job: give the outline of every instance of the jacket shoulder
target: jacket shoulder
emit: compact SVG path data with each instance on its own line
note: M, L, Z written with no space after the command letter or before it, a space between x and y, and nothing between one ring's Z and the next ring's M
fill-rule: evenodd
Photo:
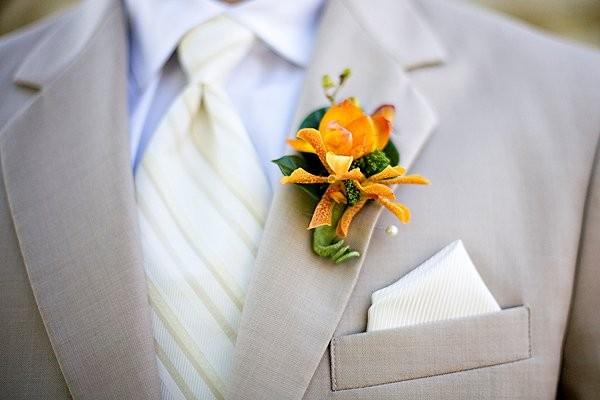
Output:
M482 46L488 48L487 54L492 56L519 57L521 61L543 63L547 69L566 67L571 67L590 70L590 74L600 66L600 51L588 45L577 43L534 27L506 15L484 9L479 6L467 3L463 0L420 0L418 5L436 30L441 33L444 41L453 46L465 50L481 50Z
M455 0L420 0L418 6L436 31L440 34L440 38L450 50L450 55L458 58L466 56L476 62L492 62L499 67L507 67L518 65L525 67L537 67L552 74L559 74L575 83L579 80L582 84L591 79L600 82L600 50L587 45L577 43L550 33L542 31L506 15L486 10L478 6ZM533 75L532 71L521 68L522 73Z
M600 115L597 111L600 103L600 50L541 31L507 16L485 10L462 1L434 0L420 0L417 5L446 48L449 64L456 66L462 74L469 74L469 84L503 89L503 96L521 97L530 102L536 102L546 107L549 113L555 112L561 115L565 121L585 121L585 133L597 136L600 132Z

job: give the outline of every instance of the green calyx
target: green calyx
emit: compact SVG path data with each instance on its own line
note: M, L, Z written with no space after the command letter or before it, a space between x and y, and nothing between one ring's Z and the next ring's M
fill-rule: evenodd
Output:
M350 169L356 168L360 168L362 173L369 177L383 171L386 167L391 165L391 162L387 155L381 150L376 150L354 161Z

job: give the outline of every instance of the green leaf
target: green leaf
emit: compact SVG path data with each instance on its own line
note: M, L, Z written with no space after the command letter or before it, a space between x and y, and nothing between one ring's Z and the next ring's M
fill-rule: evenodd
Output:
M322 257L328 258L338 264L344 262L353 258L360 257L360 253L352 249L346 244L344 240L338 238L336 234L336 227L339 220L345 210L345 206L337 204L333 211L332 222L332 226L321 226L314 229L313 234L313 251L318 255Z
M295 170L298 168L302 168L310 172L312 171L309 165L303 157L298 155L287 155L272 161L274 163L279 167L283 175L288 176ZM297 184L296 186L306 193L316 202L318 202L326 188L319 184L305 185Z
M306 193L316 202L318 202L322 196L323 192L324 194L325 189L322 188L322 185L314 184L296 184L295 186L297 187Z
M304 119L300 125L299 129L309 128L318 129L321 120L325 114L329 107L323 107L312 112Z
M278 166L284 176L289 176L292 172L298 168L302 168L306 170L307 164L303 157L296 155L287 155L272 161L274 163Z
M390 161L390 165L395 166L399 165L400 161L400 154L392 140L390 139L387 144L383 150L383 151Z
M315 175L324 176L330 175L329 174L317 155L312 153L301 153L302 158L303 157L306 164L305 170Z

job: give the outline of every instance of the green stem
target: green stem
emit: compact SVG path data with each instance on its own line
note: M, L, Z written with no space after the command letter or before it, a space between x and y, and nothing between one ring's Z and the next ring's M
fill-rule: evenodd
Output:
M319 256L328 258L338 264L344 262L353 258L360 257L360 253L352 249L346 244L344 240L338 238L336 232L337 223L345 210L345 205L336 204L333 211L332 224L331 226L322 226L314 229L313 234L313 251Z

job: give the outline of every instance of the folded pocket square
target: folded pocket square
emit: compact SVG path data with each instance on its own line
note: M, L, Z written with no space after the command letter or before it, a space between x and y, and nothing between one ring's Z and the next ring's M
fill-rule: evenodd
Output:
M429 322L475 315L498 311L500 308L477 271L465 249L462 241L458 240L450 244L418 267L393 284L377 291L372 294L372 304L368 312L368 322L367 331L382 330Z

